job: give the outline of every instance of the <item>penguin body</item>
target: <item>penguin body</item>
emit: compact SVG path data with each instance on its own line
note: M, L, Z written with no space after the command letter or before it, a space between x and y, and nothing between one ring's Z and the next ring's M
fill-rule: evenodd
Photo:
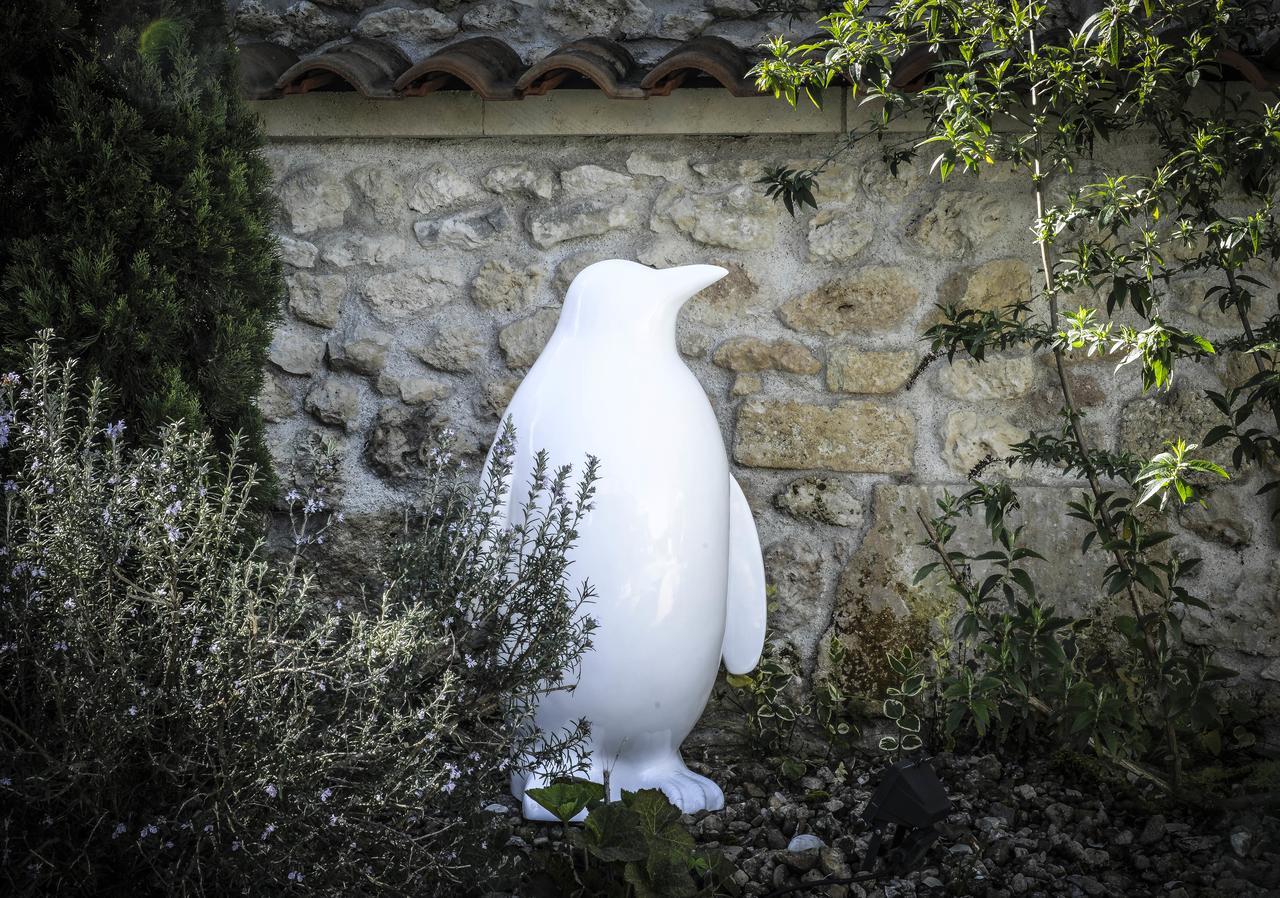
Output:
M715 783L688 770L679 756L680 744L699 719L713 686L722 656L734 674L754 668L763 645L765 606L763 565L751 510L731 476L720 427L702 386L680 358L675 345L675 317L684 301L726 273L706 264L660 270L613 259L587 267L571 284L555 332L513 397L504 417L514 424L517 448L508 503L518 504L538 450L546 450L553 465L580 464L588 454L601 460L593 507L582 522L570 569L573 580L590 582L596 597L585 610L598 624L573 689L544 696L535 715L539 729L553 733L584 717L590 721L590 778L602 783L606 770L613 798L623 789L659 788L685 812L723 807L723 794ZM513 791L530 819L549 819L548 813L524 794L525 789L545 784L545 776L535 769L513 775Z

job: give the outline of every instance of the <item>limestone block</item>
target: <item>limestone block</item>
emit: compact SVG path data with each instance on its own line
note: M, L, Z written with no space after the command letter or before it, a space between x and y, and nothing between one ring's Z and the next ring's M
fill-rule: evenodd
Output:
M314 244L304 240L297 239L278 233L276 237L280 248L280 257L285 264L297 268L313 268L318 258L318 249Z
M699 293L686 303L681 312L681 317L686 320L717 328L740 322L745 318L766 311L767 299L762 296L758 286L749 273L741 264L717 260L714 264L721 264L729 273L723 278Z
M857 529L862 526L865 512L863 504L854 494L845 479L828 476L808 476L791 481L774 498L774 503L777 508L799 519L817 523Z
M408 207L414 211L425 213L433 212L458 203L478 194L478 188L470 179L463 176L451 165L444 163L429 166L416 180L408 198Z
M833 336L888 331L900 326L914 314L920 297L918 289L904 269L893 267L869 266L787 301L779 311L785 324L795 330L822 333Z
M496 2L479 3L463 14L461 24L464 29L471 31L493 32L510 28L518 22L519 14L513 3L496 0Z
M999 232L1007 223L1013 209L998 196L988 192L944 190L939 195L936 205L908 230L908 234L922 247L942 257L957 259L967 256Z
M809 223L808 232L809 260L814 261L845 262L858 256L870 242L874 234L874 226L864 215L853 209L836 207L824 207L814 214Z
M488 343L488 333L470 322L454 320L442 323L434 335L414 350L414 354L428 366L447 372L464 373L476 370L483 361Z
M941 391L952 398L972 401L983 400L1009 400L1027 395L1039 384L1043 369L1030 355L1016 358L989 357L981 362L958 358L941 369L938 380Z
M820 370L821 364L809 348L795 341L783 338L767 341L752 337L738 337L725 342L714 352L713 361L716 365L738 373L775 370L801 374L814 374Z
M402 256L406 249L406 241L397 236L373 236L358 234L345 234L328 244L322 252L322 258L336 267L344 268L356 265L381 265L394 261Z
M1011 446L1026 439L1027 431L996 415L982 414L972 410L960 409L949 412L944 425L943 442L943 455L952 471L965 475L988 456L1002 459L1012 454ZM1018 477L1018 467L1006 470L1002 465L1001 469L1003 476Z
M510 219L502 205L494 205L440 218L418 221L414 226L414 232L420 244L429 248L440 244L468 250L475 249L488 245L508 227Z
M285 325L276 329L267 354L270 361L286 372L300 375L312 373L319 369L325 350L325 341L312 330L294 326Z
M277 375L269 372L265 375L262 389L257 399L257 404L264 420L273 423L287 420L295 413L296 407L292 394L288 388Z
M545 308L526 318L517 321L505 327L499 332L498 341L509 367L515 369L527 367L533 364L550 338L558 319L559 309Z
M979 310L996 310L1020 301L1029 301L1032 297L1031 267L1020 259L1007 258L994 260L956 273L944 281L938 292L938 303Z
M741 184L720 193L689 193L677 188L665 192L655 203L653 223L656 230L667 220L679 231L701 244L740 250L761 250L773 246L779 211L751 184Z
M497 166L489 171L482 180L483 186L489 191L507 196L548 199L553 195L556 189L555 179L548 171L536 170L524 163L517 164Z
M562 242L583 237L598 236L614 229L634 227L639 219L636 202L618 197L604 196L576 199L555 206L531 209L526 215L525 224L534 245L544 249Z
M759 393L763 388L763 379L758 373L743 373L736 376L730 390L730 396L736 398Z
M911 470L915 443L915 421L907 410L872 401L848 401L832 406L777 400L749 400L740 408L734 440L734 457L739 463L750 466L789 469L823 469L848 472L905 473Z
M542 14L546 26L568 39L587 37L602 37L617 38L638 36L646 32L652 22L653 12L639 0L592 0L588 3L581 0L550 0Z
M444 40L456 34L460 28L452 18L430 7L419 8L392 7L368 13L360 19L353 30L357 36L372 39L398 39L416 43Z
M446 262L440 262L371 276L364 283L361 293L375 315L386 320L398 320L438 307L458 295L464 282L460 267Z
M302 168L284 179L277 192L282 206L289 218L295 234L308 234L316 231L342 226L346 211L352 203L351 193L339 176L320 166Z
M329 342L329 359L331 366L337 369L346 369L367 375L377 375L385 365L393 339L392 335L368 325L361 324L346 328L343 333L331 336Z
M322 422L349 430L358 415L359 407L359 393L354 384L334 377L328 377L314 385L303 402L305 409Z
M639 151L633 151L626 162L628 171L635 175L658 177L676 183L687 180L691 173L687 159L678 156L658 157Z
M1190 531L1206 539L1234 547L1245 546L1252 542L1255 526L1241 497L1241 487L1225 485L1215 487L1205 498L1203 503L1198 502L1179 506L1177 512L1178 521Z
M1165 450L1167 442L1180 438L1200 446L1192 455L1208 459L1231 471L1232 441L1224 440L1210 447L1204 447L1203 438L1213 427L1226 422L1221 413L1204 394L1192 388L1176 388L1165 394L1141 398L1129 403L1121 410L1118 424L1117 449L1146 460Z
M877 394L886 394L896 392L904 387L919 362L917 354L911 350L897 351L868 351L849 346L838 346L829 348L827 355L827 387L833 392Z
M472 299L480 306L503 315L509 315L529 308L536 298L542 275L541 270L534 267L518 269L499 259L484 262L472 283L471 290Z
M608 191L630 189L634 187L635 181L631 176L592 164L586 164L562 172L560 177L562 188L568 196L594 196Z
M349 179L361 201L373 214L374 219L384 224L396 224L406 206L403 175L399 172L391 170L382 165L365 165L352 170L349 175Z
M339 275L314 275L307 272L300 272L286 278L290 309L299 319L324 327L332 327L337 324L343 299L347 291L346 278Z
M449 396L453 388L451 384L442 379L420 376L397 376L384 373L377 379L377 390L384 395L399 396L406 404L417 405L436 402Z

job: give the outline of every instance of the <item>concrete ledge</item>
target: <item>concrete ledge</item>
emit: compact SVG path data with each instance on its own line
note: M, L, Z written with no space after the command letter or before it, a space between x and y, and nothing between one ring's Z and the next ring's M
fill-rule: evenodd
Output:
M845 90L830 89L821 110L807 104L795 109L771 97L737 98L720 89L689 89L674 91L670 96L631 100L613 100L594 90L564 90L516 101L484 101L472 92L445 92L396 100L368 100L355 93L314 93L249 103L262 121L269 139L434 138L489 136L742 135L763 134L843 134L845 127Z

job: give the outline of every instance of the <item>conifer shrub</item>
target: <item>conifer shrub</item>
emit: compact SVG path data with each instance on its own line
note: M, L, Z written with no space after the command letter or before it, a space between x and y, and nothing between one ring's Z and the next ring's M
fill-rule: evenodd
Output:
M512 769L532 765L568 774L579 768L585 729L537 733L530 722L540 695L569 686L593 624L578 612L590 590L570 585L566 554L592 497L593 467L571 488L571 471L538 469L512 522L505 513L514 435L505 433L480 484L462 480L447 451L435 452L424 487L429 513L383 561L381 591L360 601L325 595L323 574L297 554L280 562L263 555L249 504L255 476L233 447L228 459L212 451L208 437L169 425L154 446L131 447L125 425L103 418L100 388L76 397L71 362L51 363L47 343L37 343L28 372L0 379L0 894L68 895L461 894L460 882L482 884L502 856L483 807L506 790ZM288 497L313 525L344 526L318 499Z
M103 403L135 433L154 434L165 423L180 419L195 431L207 429L224 451L235 433L244 434L239 451L266 471L267 456L255 401L283 287L281 269L270 224L274 206L258 123L235 89L233 52L220 2L114 4L44 1L7 12L5 46L15 51L3 65L4 80L18 95L0 105L0 122L17 129L5 135L0 180L7 209L15 210L0 227L0 354L13 367L35 333L47 328L57 331L67 354L108 385Z

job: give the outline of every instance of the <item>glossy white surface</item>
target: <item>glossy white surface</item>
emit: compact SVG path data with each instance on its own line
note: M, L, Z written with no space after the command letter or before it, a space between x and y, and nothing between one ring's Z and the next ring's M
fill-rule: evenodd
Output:
M571 284L555 332L513 397L506 413L515 423L518 445L511 501L519 503L537 449L546 449L554 465L570 463L579 471L587 453L602 462L594 507L582 525L569 576L592 583L597 596L586 612L599 622L574 692L557 692L543 699L536 718L540 729L554 732L585 716L592 724L590 778L600 782L607 767L611 792L657 786L686 813L724 805L718 785L686 769L678 749L705 707L723 655L731 672L747 672L757 663L763 643L765 607L763 567L754 522L744 497L731 477L721 432L704 390L680 358L675 345L676 314L686 300L727 273L716 266L697 265L661 270L615 259L587 267ZM539 770L512 778L514 794L545 783ZM545 811L526 797L525 817L549 820Z

